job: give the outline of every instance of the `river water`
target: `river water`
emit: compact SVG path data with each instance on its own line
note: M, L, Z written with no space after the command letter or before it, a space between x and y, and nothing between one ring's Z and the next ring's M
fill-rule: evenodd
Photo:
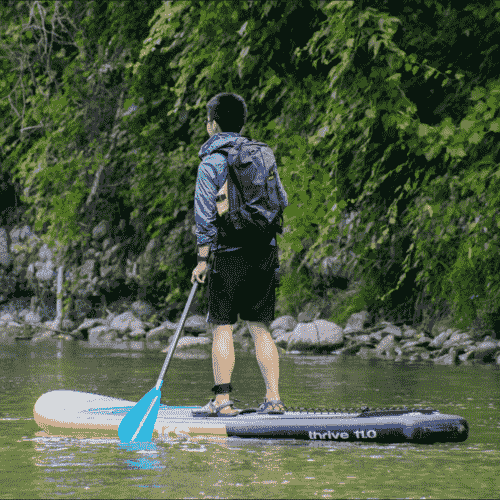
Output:
M118 440L104 439L49 438L36 436L40 430L33 419L33 405L44 392L61 389L96 393L137 401L155 385L166 355L156 351L122 352L88 347L87 343L58 340L33 347L27 340L0 346L0 473L1 481L0 498L356 498L498 498L500 489L500 368L493 366L451 367L420 363L407 364L351 358L342 360L329 356L313 357L288 355L280 359L280 395L286 405L308 408L374 407L423 405L465 417L470 425L469 439L462 443L441 443L433 445L241 440L191 440L183 438L152 442L151 449L135 451L123 447ZM205 359L172 359L162 389L162 405L204 405L211 396L213 381L211 360ZM254 406L266 391L254 354L237 354L232 382L235 392L231 396Z

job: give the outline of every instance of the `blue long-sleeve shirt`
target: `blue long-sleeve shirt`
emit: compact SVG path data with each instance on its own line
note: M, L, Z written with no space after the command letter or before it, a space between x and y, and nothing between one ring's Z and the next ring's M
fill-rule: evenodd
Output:
M217 214L216 201L216 195L225 183L228 173L227 161L223 154L212 152L219 147L229 144L241 135L233 132L221 132L213 136L206 142L201 147L198 155L202 161L199 165L195 190L195 214L197 245L202 246L210 244L211 248L211 252L222 252L238 250L243 247L231 247L215 244L217 233L217 229L214 223ZM273 238L270 244L276 246L276 238Z

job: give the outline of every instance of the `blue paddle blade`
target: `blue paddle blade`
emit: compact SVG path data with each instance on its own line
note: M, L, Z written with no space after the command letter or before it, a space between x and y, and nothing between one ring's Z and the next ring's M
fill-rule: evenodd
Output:
M118 431L119 438L122 443L146 442L151 442L155 423L157 419L160 406L161 390L155 387L146 394L125 416L122 420L119 426Z

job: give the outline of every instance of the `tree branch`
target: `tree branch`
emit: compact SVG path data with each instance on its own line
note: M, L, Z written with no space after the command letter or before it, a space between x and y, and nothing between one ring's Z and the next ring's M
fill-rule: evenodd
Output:
M86 201L85 206L89 206L96 195L99 186L102 173L105 167L105 162L103 162L96 173L91 191ZM123 106L124 94L124 90L122 90L119 100L117 110L115 116L115 121L114 125L115 127L120 116L121 108ZM118 136L118 133L116 133L112 144L110 149L104 158L106 160L110 158L111 154L115 148Z
M44 127L43 123L42 125L32 126L23 128L22 127L20 131L22 132L29 129L38 128L42 128Z

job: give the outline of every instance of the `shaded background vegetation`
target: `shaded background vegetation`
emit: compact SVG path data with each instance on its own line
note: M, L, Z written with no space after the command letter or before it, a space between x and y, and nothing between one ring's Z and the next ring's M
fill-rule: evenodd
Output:
M236 92L246 99L249 115L242 134L266 142L273 148L290 204L284 213L286 231L278 240L283 275L277 312L296 314L308 301L336 301L336 292L357 281L360 290L329 318L343 325L352 313L367 309L376 316L413 324L444 315L451 315L455 327L500 331L498 244L500 98L499 9L494 2L456 4L434 0L355 2L290 1L228 2L134 2L133 12L129 2L6 2L2 8L0 104L0 173L2 180L2 226L22 221L43 232L49 245L56 239L65 246L61 258L66 265L80 264L93 227L105 218L117 227L122 219L135 238L130 252L140 254L154 237L165 250L161 264L142 278L137 294L158 306L187 300L196 249L194 230L194 191L201 144L208 139L203 123L207 101L217 92ZM322 259L330 255L350 264L348 273L320 273Z

